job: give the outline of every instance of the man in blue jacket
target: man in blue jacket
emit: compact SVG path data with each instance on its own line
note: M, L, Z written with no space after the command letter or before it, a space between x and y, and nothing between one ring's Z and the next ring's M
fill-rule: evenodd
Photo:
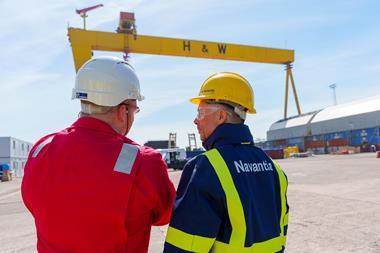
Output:
M190 100L193 104L198 104L198 114L194 122L197 126L203 145L207 151L189 161L185 167L178 187L176 200L166 239L164 252L220 252L225 253L284 252L285 246L288 221L288 208L286 196L287 188L287 178L276 162L272 160L260 149L255 146L249 128L244 123L247 113L256 113L253 101L253 91L248 81L238 74L229 72L220 72L211 76L203 83L198 96Z

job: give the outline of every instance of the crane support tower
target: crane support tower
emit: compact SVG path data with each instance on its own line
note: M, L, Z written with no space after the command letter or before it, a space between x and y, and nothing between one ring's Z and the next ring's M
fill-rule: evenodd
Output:
M189 57L213 59L234 60L238 61L262 63L279 64L285 65L286 72L284 118L287 118L287 113L289 82L290 80L292 87L295 101L299 116L301 111L292 73L292 64L294 61L294 50L272 48L216 42L203 41L186 39L160 37L141 35L137 34L136 29L134 13L125 12L121 12L120 17L119 26L116 32L107 32L93 31L75 28L68 28L68 34L72 49L76 72L88 60L92 57L92 50L99 50L117 52L124 52L127 56L131 53L135 53L161 55Z
M188 133L189 149L189 151L196 150L198 149L196 139L195 133Z
M169 133L168 148L168 149L175 148L177 147L177 143L176 142L177 138L177 134L175 133Z

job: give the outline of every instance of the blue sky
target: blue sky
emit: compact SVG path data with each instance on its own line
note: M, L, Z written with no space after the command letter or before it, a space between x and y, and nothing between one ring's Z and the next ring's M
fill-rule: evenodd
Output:
M64 128L76 120L80 103L71 100L71 90L74 84L75 73L70 45L66 35L68 26L82 27L82 19L75 13L75 9L103 3L105 7L89 12L87 28L91 30L114 31L117 27L120 10L135 12L139 34L293 49L296 55L293 71L302 111L307 112L330 106L333 102L332 92L328 86L333 83L337 84L337 101L342 103L380 94L380 34L379 1L217 1L103 1L20 1L0 0L0 15L2 19L0 26L1 65L0 72L0 136L11 136L32 142L47 134ZM279 65L248 63L229 61L132 54L130 60L139 76L143 92L146 98L140 105L142 111L138 115L129 137L142 144L148 140L167 139L169 132L177 132L178 143L182 147L187 145L187 133L198 133L192 122L197 108L188 102L188 98L196 95L202 82L211 74L220 71L235 71L246 77L252 84L255 94L255 103L258 114L249 117L247 121L255 138L265 138L268 127L283 116L285 76L284 66ZM293 97L289 97L290 116L296 113ZM96 52L95 55L106 55L108 52Z

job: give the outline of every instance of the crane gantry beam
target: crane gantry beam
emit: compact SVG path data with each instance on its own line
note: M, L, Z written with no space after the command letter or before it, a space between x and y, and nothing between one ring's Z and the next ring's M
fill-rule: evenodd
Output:
M91 58L91 54L92 50L99 50L120 52L163 55L190 57L216 59L233 60L249 62L280 64L286 64L294 61L294 50L281 49L243 45L214 42L191 40L187 39L169 38L152 36L105 32L93 31L79 29L73 28L69 28L69 35L72 47L74 51L74 58L76 70L86 61Z
M76 72L88 60L92 57L92 51L97 50L130 53L134 53L175 56L215 59L232 60L248 62L265 63L286 65L286 84L285 109L284 118L287 118L287 107L288 79L291 80L298 112L298 114L301 114L300 108L291 71L291 63L294 62L294 50L272 48L216 42L200 41L196 40L184 39L139 35L135 33L120 33L93 31L74 28L68 28L68 35L71 43Z

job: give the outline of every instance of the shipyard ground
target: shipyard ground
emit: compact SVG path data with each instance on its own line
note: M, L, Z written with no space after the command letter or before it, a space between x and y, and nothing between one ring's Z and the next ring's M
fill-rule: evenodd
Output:
M277 160L287 174L289 180L288 199L291 209L286 252L294 253L317 252L351 252L376 253L380 252L380 160L373 153L346 155L323 155L305 158ZM36 252L35 247L36 236L33 219L22 204L20 193L20 178L13 181L0 183L0 252ZM166 227L153 227L149 252L162 252L164 238L166 231ZM177 184L181 175L180 171L169 171L170 177Z

